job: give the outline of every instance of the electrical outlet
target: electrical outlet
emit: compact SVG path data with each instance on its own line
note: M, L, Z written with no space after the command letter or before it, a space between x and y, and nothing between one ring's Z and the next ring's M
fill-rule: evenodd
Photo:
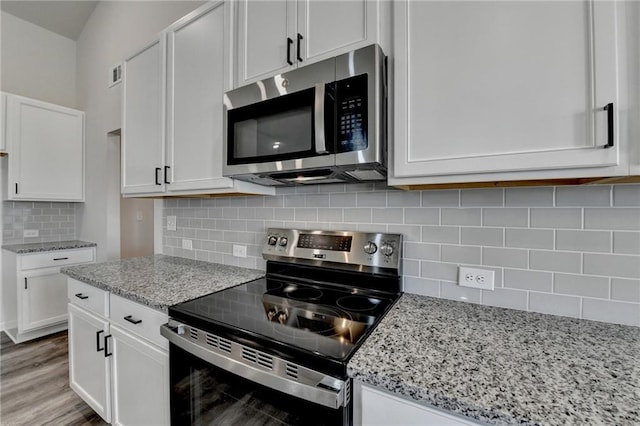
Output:
M460 286L489 290L493 291L494 289L495 272L491 270L463 267L459 267L459 277L458 282Z
M170 231L176 231L177 229L177 217L175 216L167 216L167 230Z
M193 250L192 244L192 240L187 239L183 239L182 242L182 249L191 250Z
M243 245L235 245L234 243L233 248L233 256L238 257L246 258L247 256L247 247Z
M23 235L25 238L38 237L39 235L39 230L35 229L27 229L23 231Z

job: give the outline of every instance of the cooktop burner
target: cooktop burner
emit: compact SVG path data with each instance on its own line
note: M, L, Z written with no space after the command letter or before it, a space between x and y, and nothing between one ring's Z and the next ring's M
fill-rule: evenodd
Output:
M347 296L339 298L336 302L337 306L341 307L348 310L360 312L372 311L383 301L377 298L364 296L355 295L353 296Z
M289 290L288 292L286 288L284 292L287 297L298 300L316 300L321 298L323 294L321 290L314 288L292 288L292 286L288 286Z

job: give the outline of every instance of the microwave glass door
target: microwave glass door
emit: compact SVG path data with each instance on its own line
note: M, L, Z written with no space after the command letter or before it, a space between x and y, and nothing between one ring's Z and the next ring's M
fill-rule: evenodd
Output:
M316 140L316 125L324 133L325 123L316 123L316 87L260 102L233 109L228 111L228 164L247 164L268 162L302 158L327 154L334 149L320 146ZM319 107L325 109L325 101Z

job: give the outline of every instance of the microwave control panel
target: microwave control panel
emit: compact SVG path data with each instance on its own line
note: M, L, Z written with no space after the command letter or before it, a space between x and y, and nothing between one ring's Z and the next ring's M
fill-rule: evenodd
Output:
M336 82L337 108L337 152L346 152L363 150L368 148L367 131L367 74L364 74Z

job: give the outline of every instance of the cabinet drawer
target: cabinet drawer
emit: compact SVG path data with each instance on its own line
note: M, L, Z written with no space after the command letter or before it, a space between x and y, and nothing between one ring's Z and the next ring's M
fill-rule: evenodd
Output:
M109 293L105 291L85 283L69 278L68 281L68 296L70 303L79 306L105 318L109 318Z
M21 260L21 267L23 270L49 267L62 266L74 264L86 263L94 261L94 248L84 248L82 249L51 251L42 253L32 254L25 254L20 256Z
M146 339L162 348L168 349L168 341L160 335L160 326L168 322L168 315L119 296L111 294L110 306L111 312L111 323L116 324L126 330Z

